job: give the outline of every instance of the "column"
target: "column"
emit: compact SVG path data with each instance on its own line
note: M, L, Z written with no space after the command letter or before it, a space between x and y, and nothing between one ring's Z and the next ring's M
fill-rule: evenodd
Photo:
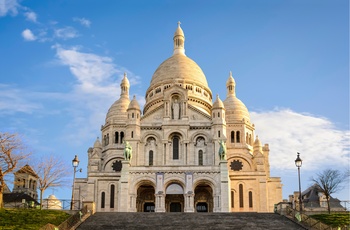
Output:
M220 175L221 190L219 206L221 206L220 211L221 212L230 212L231 197L230 196L230 182L228 173L227 160L221 160L220 163Z
M119 190L118 205L118 211L121 212L128 212L129 210L130 204L129 191L128 193L129 187L129 172L130 162L125 160L122 161L122 166L121 175L119 183L119 187L118 192Z

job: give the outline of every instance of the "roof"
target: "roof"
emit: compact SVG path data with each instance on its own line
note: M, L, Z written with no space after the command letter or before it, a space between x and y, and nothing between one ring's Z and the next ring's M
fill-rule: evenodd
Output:
M27 164L24 166L15 173L16 174L20 173L27 174L34 176L36 178L38 178L38 176L32 168Z
M3 194L3 202L6 203L21 203L24 198L26 202L30 201L34 201L35 204L39 204L36 199L33 198L27 194L23 193L9 193L7 194Z

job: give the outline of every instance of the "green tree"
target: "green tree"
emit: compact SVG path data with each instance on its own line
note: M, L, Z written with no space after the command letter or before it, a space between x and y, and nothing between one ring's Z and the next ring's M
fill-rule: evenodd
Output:
M317 174L317 177L312 177L311 179L319 188L324 194L326 198L327 202L328 213L330 213L331 209L330 204L330 200L331 194L335 193L343 189L348 177L349 177L349 172L342 173L342 172L338 170L327 169L322 172Z
M3 206L3 194L5 187L5 176L13 171L18 167L20 162L26 159L28 159L31 153L26 152L22 141L16 133L11 133L3 132L5 133L0 132L0 208L4 207Z

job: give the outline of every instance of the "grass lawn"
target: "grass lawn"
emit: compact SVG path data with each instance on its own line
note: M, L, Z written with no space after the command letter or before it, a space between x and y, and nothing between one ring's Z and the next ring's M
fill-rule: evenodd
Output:
M49 210L27 209L0 209L0 229L7 230L17 230L21 229L32 230L37 230L39 229L48 223L50 223L57 226L68 218L70 215L62 211L56 210Z
M340 213L326 214L322 214L312 215L311 217L333 227L346 226L350 226L350 214L349 212L347 213Z

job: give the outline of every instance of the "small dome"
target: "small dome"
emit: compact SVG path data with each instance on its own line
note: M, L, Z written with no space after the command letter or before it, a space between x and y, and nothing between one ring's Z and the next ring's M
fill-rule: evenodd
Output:
M99 139L99 138L98 136L95 142L93 147L96 148L102 148L102 145Z
M47 199L54 200L58 200L55 195L51 194L53 195L49 195Z
M136 97L134 94L133 98L128 107L128 111L130 109L135 109L140 110L140 107L138 101L137 102Z
M230 75L226 83L226 85L227 87L231 85L235 86L236 84L234 78L232 77L232 73L230 70Z
M130 99L127 97L121 97L121 98L114 102L108 111L107 115L106 116L106 122L112 122L112 120L119 121L117 120L124 121L127 119L127 110L128 106L130 103Z
M183 36L184 38L184 33L181 27L180 28L180 24L182 23L178 22L178 26L174 34L174 37L179 36Z
M248 110L242 101L237 98L236 95L235 90L235 86L236 84L231 72L230 71L230 75L228 79L226 84L227 88L227 96L225 100L224 99L224 104L226 111L226 119L229 120L241 121L244 120L250 122L250 116Z
M219 97L219 96L218 94L212 108L215 109L224 109L225 107L223 103Z
M127 117L127 109L129 105L130 101L129 96L129 87L130 85L126 75L126 73L124 73L124 77L120 85L121 89L121 95L119 99L112 104L107 113L105 123L109 122L111 123L120 121L122 122L126 121Z
M254 146L261 147L262 146L261 142L258 137L257 135L256 138L254 142Z

